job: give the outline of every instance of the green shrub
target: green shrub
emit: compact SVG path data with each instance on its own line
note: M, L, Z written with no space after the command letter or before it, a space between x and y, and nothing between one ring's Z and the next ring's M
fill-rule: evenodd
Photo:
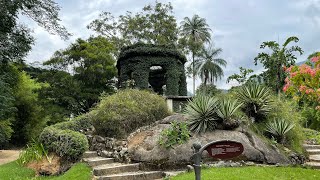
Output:
M115 94L110 96L102 97L100 103L88 114L98 134L110 137L122 138L124 137L138 128L143 126L148 125L169 115L168 109L164 99L162 97L147 91L143 91L135 89L125 89L127 90L122 90Z
M172 122L171 125L171 127L162 131L161 134L159 141L159 144L164 147L167 148L173 148L173 146L178 144L182 144L188 141L190 137L190 132L187 123L182 123Z
M262 121L270 111L272 106L272 94L270 89L264 86L257 84L253 83L249 83L240 87L236 91L237 97L243 105L243 110L249 117L253 117L256 122Z
M75 161L79 159L85 151L89 149L88 141L85 135L81 134L81 133L70 130L64 130L58 129L54 127L49 126L44 129L40 135L40 142L50 151L48 152L53 152L60 156L61 157L71 161Z
M275 119L272 121L268 121L270 122L266 123L266 131L272 135L279 143L284 144L284 143L286 139L286 134L290 131L292 130L295 125L293 122L282 120L284 119Z
M33 142L28 144L26 149L23 150L19 155L19 157L17 161L19 165L20 164L23 165L33 161L38 161L42 159L44 157L46 157L49 162L51 162L49 157L48 156L48 151L44 148L43 144L34 140L33 141Z
M209 131L211 131L215 129L217 125L218 118L217 118L215 109L216 109L218 103L217 99L206 96L201 95L197 95L199 96L194 97L187 105L185 109L185 113L190 121L189 126L191 131L197 133Z
M52 125L52 127L62 130L72 130L78 132L82 132L86 130L91 128L92 126L92 124L88 116L88 115L84 114L86 115L81 115L77 117L72 120L59 123Z

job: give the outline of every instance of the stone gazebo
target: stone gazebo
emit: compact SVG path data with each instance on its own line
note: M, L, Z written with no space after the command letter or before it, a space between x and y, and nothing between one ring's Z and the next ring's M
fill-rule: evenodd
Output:
M131 46L127 46L121 50L117 63L119 82L119 88L127 87L131 82L131 85L137 88L144 89L151 89L157 93L162 95L171 96L187 96L186 78L184 69L184 65L186 61L185 56L178 52L175 47L159 45L145 44L138 43Z

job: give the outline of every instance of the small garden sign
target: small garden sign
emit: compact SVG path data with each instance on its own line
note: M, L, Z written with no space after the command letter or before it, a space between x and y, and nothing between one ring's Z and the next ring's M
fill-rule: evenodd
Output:
M194 162L193 167L194 165L195 174L195 178L196 180L200 180L201 178L201 164L200 166L202 153L205 149L207 151L209 155L215 159L228 159L236 157L242 154L244 149L243 145L240 143L235 141L225 140L223 141L217 141L209 143L202 147L201 144L195 143L193 145L195 152L193 156L192 157Z

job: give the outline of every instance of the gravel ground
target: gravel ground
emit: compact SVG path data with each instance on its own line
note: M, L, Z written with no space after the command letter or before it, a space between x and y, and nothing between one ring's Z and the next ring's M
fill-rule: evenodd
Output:
M21 150L0 150L0 165L5 164L7 163L15 160L18 159L20 151Z

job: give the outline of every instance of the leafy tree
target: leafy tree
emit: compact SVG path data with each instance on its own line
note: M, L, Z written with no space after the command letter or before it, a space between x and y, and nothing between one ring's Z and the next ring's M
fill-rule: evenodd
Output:
M63 39L67 39L70 34L68 33L64 27L59 24L58 12L60 9L58 5L54 1L50 0L5 0L0 2L0 63L5 63L16 60L21 60L31 49L31 45L33 44L34 40L30 33L30 29L28 29L25 25L18 23L18 15L21 13L26 16L37 22L40 26L45 28L49 33L56 34L60 35Z
M269 48L271 51L271 53L263 52L259 53L257 57L255 57L254 62L256 66L258 61L263 64L263 65L266 70L264 73L264 80L267 86L273 87L272 88L279 93L284 84L285 74L283 67L288 67L295 64L295 62L297 58L294 53L296 52L300 54L300 56L303 52L302 49L298 46L291 46L290 48L286 47L292 42L298 43L299 39L297 37L293 36L288 38L282 46L280 46L278 42L272 41L263 42L261 46L259 47L262 49Z
M207 47L209 48L203 48L199 56L199 57L200 58L195 61L194 69L201 78L203 80L203 84L208 84L206 83L214 84L215 81L223 76L223 71L221 67L222 66L226 67L227 62L223 59L219 58L215 58L222 52L222 48L215 49L211 46Z
M238 68L240 69L240 73L238 74L236 74L236 73L232 75L227 78L227 83L228 83L232 80L236 80L240 85L245 83L251 78L247 76L252 73L253 73L253 70L251 69L247 69L242 67Z
M57 82L52 78L49 83L54 86L50 86L59 92L64 91L64 93L60 95L56 94L58 96L51 96L57 99L60 103L66 102L67 108L73 112L74 112L78 109L78 113L87 111L99 100L99 96L102 92L111 93L114 91L111 81L116 75L115 60L112 54L115 50L113 45L105 37L100 36L93 38L93 37L86 40L79 39L74 43L70 45L67 49L55 52L52 58L43 64L50 66L54 71L50 72L57 78ZM74 75L70 76L67 72L61 72L61 70L67 71L70 67ZM64 98L65 95L66 100L59 101ZM70 87L74 87L71 90ZM57 84L54 83L60 82Z
M209 42L211 38L209 25L207 24L205 19L198 16L199 15L195 15L190 19L189 17L185 17L183 21L181 22L180 31L181 36L186 40L187 46L190 51L191 51L192 57L192 65L193 85L193 92L195 92L195 78L196 74L195 63L195 58L197 54L201 49L203 45L205 42Z
M100 17L89 24L88 27L101 35L105 36L115 44L118 50L126 45L131 45L134 43L139 42L150 43L160 45L171 44L175 44L178 39L178 31L175 17L173 15L173 8L171 4L172 3L164 4L156 1L155 5L148 5L144 7L141 11L135 14L129 11L124 15L120 15L117 19L109 12L103 12Z

